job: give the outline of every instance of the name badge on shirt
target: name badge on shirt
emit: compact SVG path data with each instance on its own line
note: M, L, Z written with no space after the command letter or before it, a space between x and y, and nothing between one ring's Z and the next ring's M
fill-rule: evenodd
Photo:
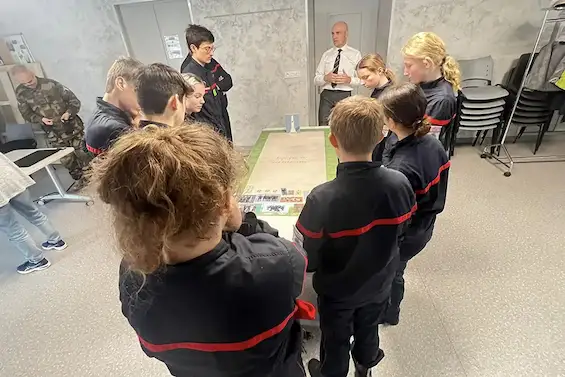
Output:
M303 247L304 240L304 236L302 234L294 224L293 229L293 239L292 239L295 244L301 247Z

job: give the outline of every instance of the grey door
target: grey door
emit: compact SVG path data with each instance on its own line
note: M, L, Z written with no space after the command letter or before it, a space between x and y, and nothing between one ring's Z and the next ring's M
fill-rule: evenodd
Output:
M175 68L179 69L182 62L188 51L184 39L184 31L190 22L187 0L163 0L147 2L117 5L117 9L128 50L131 56L147 64L155 62L165 63Z
M314 56L309 57L315 59L310 64L312 74L319 62L323 53L333 45L331 37L331 29L334 23L338 21L344 21L348 24L349 32L348 45L360 51L362 55L376 52L377 25L379 6L380 0L351 0L347 2L340 0L313 0L313 8L314 18L309 20L314 22L313 34L314 50L313 48ZM318 113L319 99L319 88L315 88L314 115L311 110L310 120ZM352 93L369 94L368 90L362 87ZM313 88L313 73L310 78L310 84Z

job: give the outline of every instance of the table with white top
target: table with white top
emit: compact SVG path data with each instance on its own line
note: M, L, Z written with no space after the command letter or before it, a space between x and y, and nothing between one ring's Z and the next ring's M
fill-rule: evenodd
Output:
M29 149L24 149L14 150L5 154L12 162L15 162L38 151L47 150L57 150L59 151L43 159L28 167L19 167L26 175L30 175L44 169L46 170L57 190L57 193L50 194L40 197L37 204L43 204L47 201L56 200L60 200L76 202L85 202L88 206L94 202L91 197L72 194L68 194L64 188L52 165L58 163L61 158L74 153L74 148L70 147L64 148L51 148Z

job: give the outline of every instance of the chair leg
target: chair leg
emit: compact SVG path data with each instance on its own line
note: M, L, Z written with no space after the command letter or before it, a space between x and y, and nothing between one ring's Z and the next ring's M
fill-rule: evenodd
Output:
M551 122L551 118L541 126L539 130L538 135L534 149L533 154L535 155L540 147L543 140L545 134L549 128Z
M482 139L481 137L480 145L482 146L486 137L488 133L488 130L486 130L482 132Z
M500 127L499 127L492 129L492 137L491 144L494 145L498 143L499 139L500 129L501 131ZM497 153L499 156L500 150L499 146L498 148L493 146L492 148L491 146L491 154Z
M473 147L477 145L476 144L481 134L481 131L477 131L474 139L472 145Z
M519 132L515 138L513 142L514 143L516 143L518 139L522 136L526 129L525 125L524 127L521 127Z

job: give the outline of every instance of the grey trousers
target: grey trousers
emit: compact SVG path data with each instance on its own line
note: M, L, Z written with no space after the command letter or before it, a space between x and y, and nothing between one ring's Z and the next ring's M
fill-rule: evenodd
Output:
M33 263L40 262L43 258L43 253L27 231L17 219L15 213L18 213L29 222L34 225L47 237L47 241L54 243L58 242L61 238L59 232L54 229L45 214L42 213L33 202L28 191L27 190L11 199L7 205L0 207L0 231L5 232L9 239L22 253L27 260Z
M333 107L341 100L351 96L351 91L327 90L323 90L320 96L320 100L318 118L319 126L328 126L328 118Z

